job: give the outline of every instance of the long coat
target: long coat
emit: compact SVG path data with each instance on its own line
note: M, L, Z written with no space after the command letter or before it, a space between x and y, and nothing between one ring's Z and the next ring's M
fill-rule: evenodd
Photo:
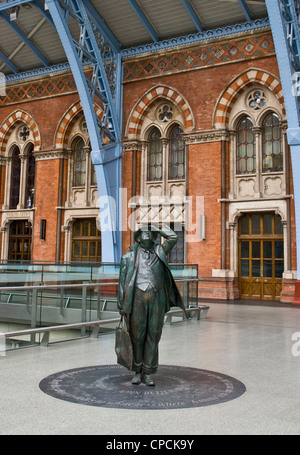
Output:
M137 271L137 252L139 245L136 243L130 246L130 250L121 258L118 295L118 308L123 310L125 314L130 315L132 311L132 305L134 297L135 284ZM169 267L167 259L167 255L174 245L173 240L168 240L162 245L154 245L154 251L162 262L164 267L164 279L166 295L165 308L165 312L168 312L172 306L181 307L185 312L185 308L179 292Z

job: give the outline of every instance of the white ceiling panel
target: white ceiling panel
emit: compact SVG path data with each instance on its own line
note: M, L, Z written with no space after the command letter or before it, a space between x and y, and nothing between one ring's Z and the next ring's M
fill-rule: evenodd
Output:
M123 49L154 42L147 29L130 4L130 0L89 0L99 15L120 43ZM197 29L181 0L136 0L141 9L158 36L158 40L163 40L196 33ZM67 61L61 42L56 31L33 4L25 6L20 6L18 19L14 22L43 54L48 60L51 65ZM246 22L246 18L237 0L189 0L204 29L209 30L218 27ZM38 68L44 65L12 29L0 17L0 50L6 54L21 71ZM254 19L268 17L264 0L245 0ZM75 39L79 39L79 27L72 17L69 22L71 34ZM6 74L12 74L12 70L0 60L0 71Z

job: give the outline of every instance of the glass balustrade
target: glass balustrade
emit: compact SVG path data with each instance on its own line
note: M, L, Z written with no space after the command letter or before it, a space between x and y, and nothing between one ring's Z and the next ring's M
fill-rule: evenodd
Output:
M109 333L116 328L119 315L117 304L117 295L119 271L119 264L45 263L27 263L1 262L0 267L0 333L13 333L6 337L6 350L41 344L46 337L49 342L57 342L90 336L94 333L101 334ZM186 307L191 308L198 306L198 270L197 265L185 264L170 264L171 270ZM88 323L95 321L105 321L104 325L75 327L47 332L26 334L22 332L32 329Z

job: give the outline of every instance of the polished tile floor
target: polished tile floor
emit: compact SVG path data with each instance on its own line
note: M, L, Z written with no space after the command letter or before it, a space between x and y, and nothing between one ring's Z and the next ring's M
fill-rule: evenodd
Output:
M247 389L245 394L232 401L211 406L187 409L149 410L112 409L80 405L59 400L43 393L39 388L40 381L47 376L63 370L94 365L115 364L114 334L107 334L95 339L84 339L71 342L52 344L47 348L39 347L7 352L6 356L0 357L0 435L70 435L79 434L90 435L235 435L242 434L291 435L300 434L300 342L300 307L273 305L209 303L210 309L205 320L180 322L165 326L160 346L160 364L177 365L215 371L235 378L244 383Z

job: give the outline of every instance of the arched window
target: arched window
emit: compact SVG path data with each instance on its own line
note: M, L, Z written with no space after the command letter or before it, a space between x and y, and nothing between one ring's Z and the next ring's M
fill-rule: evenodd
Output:
M240 121L237 127L237 157L236 161L237 170L237 174L250 174L256 172L256 150L255 135L253 131L253 123L250 117L244 116Z
M94 164L91 161L91 184L92 186L97 185L96 172Z
M35 178L35 158L33 154L33 144L30 144L29 148L27 152L27 171L26 180L25 197L26 195L25 202L25 206L26 208L30 208L34 206L34 200Z
M180 126L176 126L171 132L170 136L169 153L169 174L168 176L169 180L181 179L185 179L185 143L182 136L183 131Z
M163 177L163 149L160 131L156 127L150 132L148 140L149 142L147 161L147 181L161 181Z
M73 181L73 187L85 187L86 171L86 153L84 149L84 142L82 138L76 138L73 142L71 147L74 155Z
M282 134L279 117L275 113L270 113L264 120L262 126L263 162L263 172L274 172L283 170L283 161L282 138Z
M10 193L9 208L12 209L16 209L19 203L20 187L21 162L20 157L20 151L18 147L14 146L11 157L11 180Z

